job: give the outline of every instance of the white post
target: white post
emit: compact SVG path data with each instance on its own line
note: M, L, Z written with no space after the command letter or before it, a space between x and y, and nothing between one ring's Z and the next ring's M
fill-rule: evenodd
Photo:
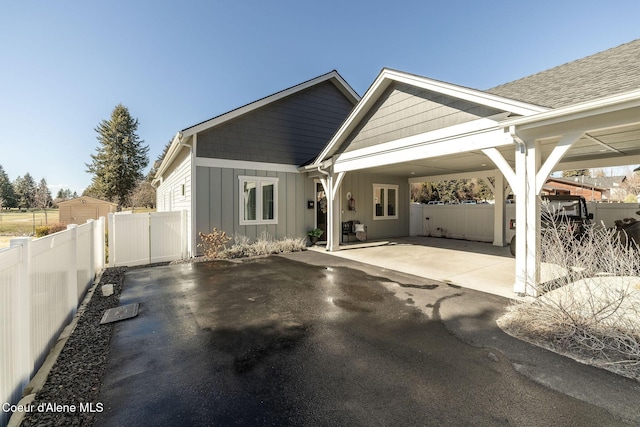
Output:
M536 176L541 164L541 151L539 142L535 141L531 142L527 142L526 168L527 172L527 186L525 195L526 205L526 243L527 241L526 255L527 259L526 264L527 273L526 278L527 289L526 290L527 295L537 296L537 286L540 280L539 262L540 242L540 205L538 202L538 193L536 190Z
M95 219L88 219L87 222L90 226L89 238L90 242L89 244L90 256L90 265L89 265L91 281L95 278L96 271L95 270L96 247L95 242Z
M527 171L526 166L526 147L524 143L518 143L516 146L515 158L516 166L516 186L512 188L514 192L516 204L516 265L514 291L517 294L526 294L527 277L526 224L526 217L527 213L526 204Z
M69 224L66 229L72 233L72 241L71 250L68 256L68 261L67 270L68 274L67 285L67 296L69 313L71 318L75 315L78 305L78 280L77 276L78 270L77 254L78 252L78 235L77 224Z
M96 227L94 231L95 235L94 239L95 245L95 267L96 273L104 269L106 256L105 249L106 249L105 242L105 217L100 217L97 222Z
M505 204L504 177L500 171L496 169L494 177L494 188L493 190L495 202L494 207L494 229L493 246L505 247Z
M15 368L20 378L20 386L22 390L29 382L31 373L34 367L34 359L31 353L31 332L30 328L31 318L31 304L30 263L31 259L30 252L30 248L31 238L23 237L10 239L10 247L21 247L21 255L20 270L15 284L16 288L13 297L13 310L10 314L15 323L13 330L12 342L5 349L13 348L14 354L14 360L16 364Z
M189 255L188 250L188 245L189 247L188 241L190 238L190 234L188 230L187 215L187 211L182 209L181 214L181 234L182 256L182 260L187 259Z
M115 232L116 234L115 225L115 217L114 213L109 213L108 216L108 258L110 267L115 267L116 256L115 239Z

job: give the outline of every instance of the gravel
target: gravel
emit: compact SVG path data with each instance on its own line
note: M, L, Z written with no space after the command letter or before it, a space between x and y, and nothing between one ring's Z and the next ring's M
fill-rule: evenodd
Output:
M53 366L43 387L37 394L32 404L36 410L27 413L21 425L26 426L90 426L94 424L96 414L101 408L99 397L109 353L110 343L113 333L114 323L99 325L105 310L118 306L126 269L127 268L108 268L104 270L93 296L86 306L84 313L79 318L75 329L70 336L56 362ZM114 294L108 297L103 297L99 287L106 284L114 284Z

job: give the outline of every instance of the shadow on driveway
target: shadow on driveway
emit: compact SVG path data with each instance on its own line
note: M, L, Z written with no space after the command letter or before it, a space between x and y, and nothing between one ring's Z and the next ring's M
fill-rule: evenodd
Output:
M96 418L99 426L252 425L541 425L551 426L624 425L604 410L538 384L517 372L502 352L466 344L449 331L440 317L447 310L448 320L469 335L466 339L506 339L493 322L508 300L408 275L400 275L314 252L233 262L214 262L129 270L120 303L140 302L139 317L117 323L101 398L106 410ZM467 307L470 297L485 303Z

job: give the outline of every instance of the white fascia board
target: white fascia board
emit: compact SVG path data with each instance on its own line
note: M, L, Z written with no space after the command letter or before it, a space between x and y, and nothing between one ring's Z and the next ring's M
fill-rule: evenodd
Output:
M322 152L317 157L313 164L318 163L332 155L358 124L361 119L369 110L391 83L395 81L404 83L431 91L476 103L504 111L527 116L547 111L547 108L502 97L484 92L438 81L385 68L380 73L354 109L341 126Z
M186 129L182 132L185 137L198 133L220 124L236 118L267 105L291 95L316 85L325 81L333 79L334 83L338 81L343 88L342 92L346 95L349 94L353 97L354 104L358 101L359 97L340 75L335 70L326 74L284 90L271 95L248 104Z
M170 146L162 161L160 166L155 174L154 181L156 181L160 179L165 171L173 161L179 152L183 140L182 135L179 131L174 137Z
M451 180L464 179L482 178L484 176L492 177L500 174L500 170L492 169L488 170L484 169L479 171L469 172L465 172L446 174L442 174L427 176L412 177L408 179L408 183L410 184L428 182L434 182Z
M345 172L412 161L472 151L477 151L488 148L504 146L510 144L504 137L503 131L498 128L478 132L435 139L425 139L425 134L413 136L389 143L379 145L372 148L379 148L373 151L368 148L347 153L338 157L334 165L334 172Z
M476 120L407 137L396 140L359 149L344 153L338 156L338 162L352 158L393 151L408 148L412 146L428 144L445 140L457 139L466 135L479 133L483 133L500 129L496 121L484 118ZM505 144L499 144L495 146L505 145L511 141L506 141ZM500 132L502 136L501 139L504 140L504 132ZM471 149L467 150L463 148L463 151L471 151Z
M640 90L635 90L630 92L576 104L524 117L508 119L499 124L503 127L515 126L522 128L529 124L529 127L538 127L574 119L578 119L598 114L602 114L632 108L640 107Z
M520 115L527 116L550 110L547 108L491 94L483 91L468 88L423 77L409 74L393 70L385 70L385 72L391 79L428 90L490 107Z
M311 165L317 165L331 156L358 124L360 119L368 110L370 105L377 100L380 94L387 88L391 81L385 80L382 71L360 100L360 101L351 112L322 151Z
M275 163L258 162L235 160L211 158L196 157L195 162L196 167L215 167L231 169L245 169L292 173L300 173L298 167L294 165L281 164Z

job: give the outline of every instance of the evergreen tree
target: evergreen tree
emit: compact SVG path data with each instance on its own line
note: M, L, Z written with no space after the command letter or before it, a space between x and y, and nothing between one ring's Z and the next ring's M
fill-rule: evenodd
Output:
M568 170L562 171L562 177L568 177L585 176L589 176L589 169L578 169L574 170Z
M148 155L149 147L145 146L137 134L138 120L133 118L125 106L119 104L114 109L109 120L102 120L95 130L98 134L99 145L96 149L96 154L91 154L92 162L87 165L87 172L94 174L91 185L92 192L102 198L115 201L121 206L125 205L131 192L142 177L144 168L149 164Z
M0 165L0 197L3 201L2 206L6 208L17 207L17 202L15 194L13 185L10 180L2 165Z
M13 185L17 201L18 207L25 209L31 208L35 206L36 184L32 176L27 172L23 177L19 177L15 180Z

